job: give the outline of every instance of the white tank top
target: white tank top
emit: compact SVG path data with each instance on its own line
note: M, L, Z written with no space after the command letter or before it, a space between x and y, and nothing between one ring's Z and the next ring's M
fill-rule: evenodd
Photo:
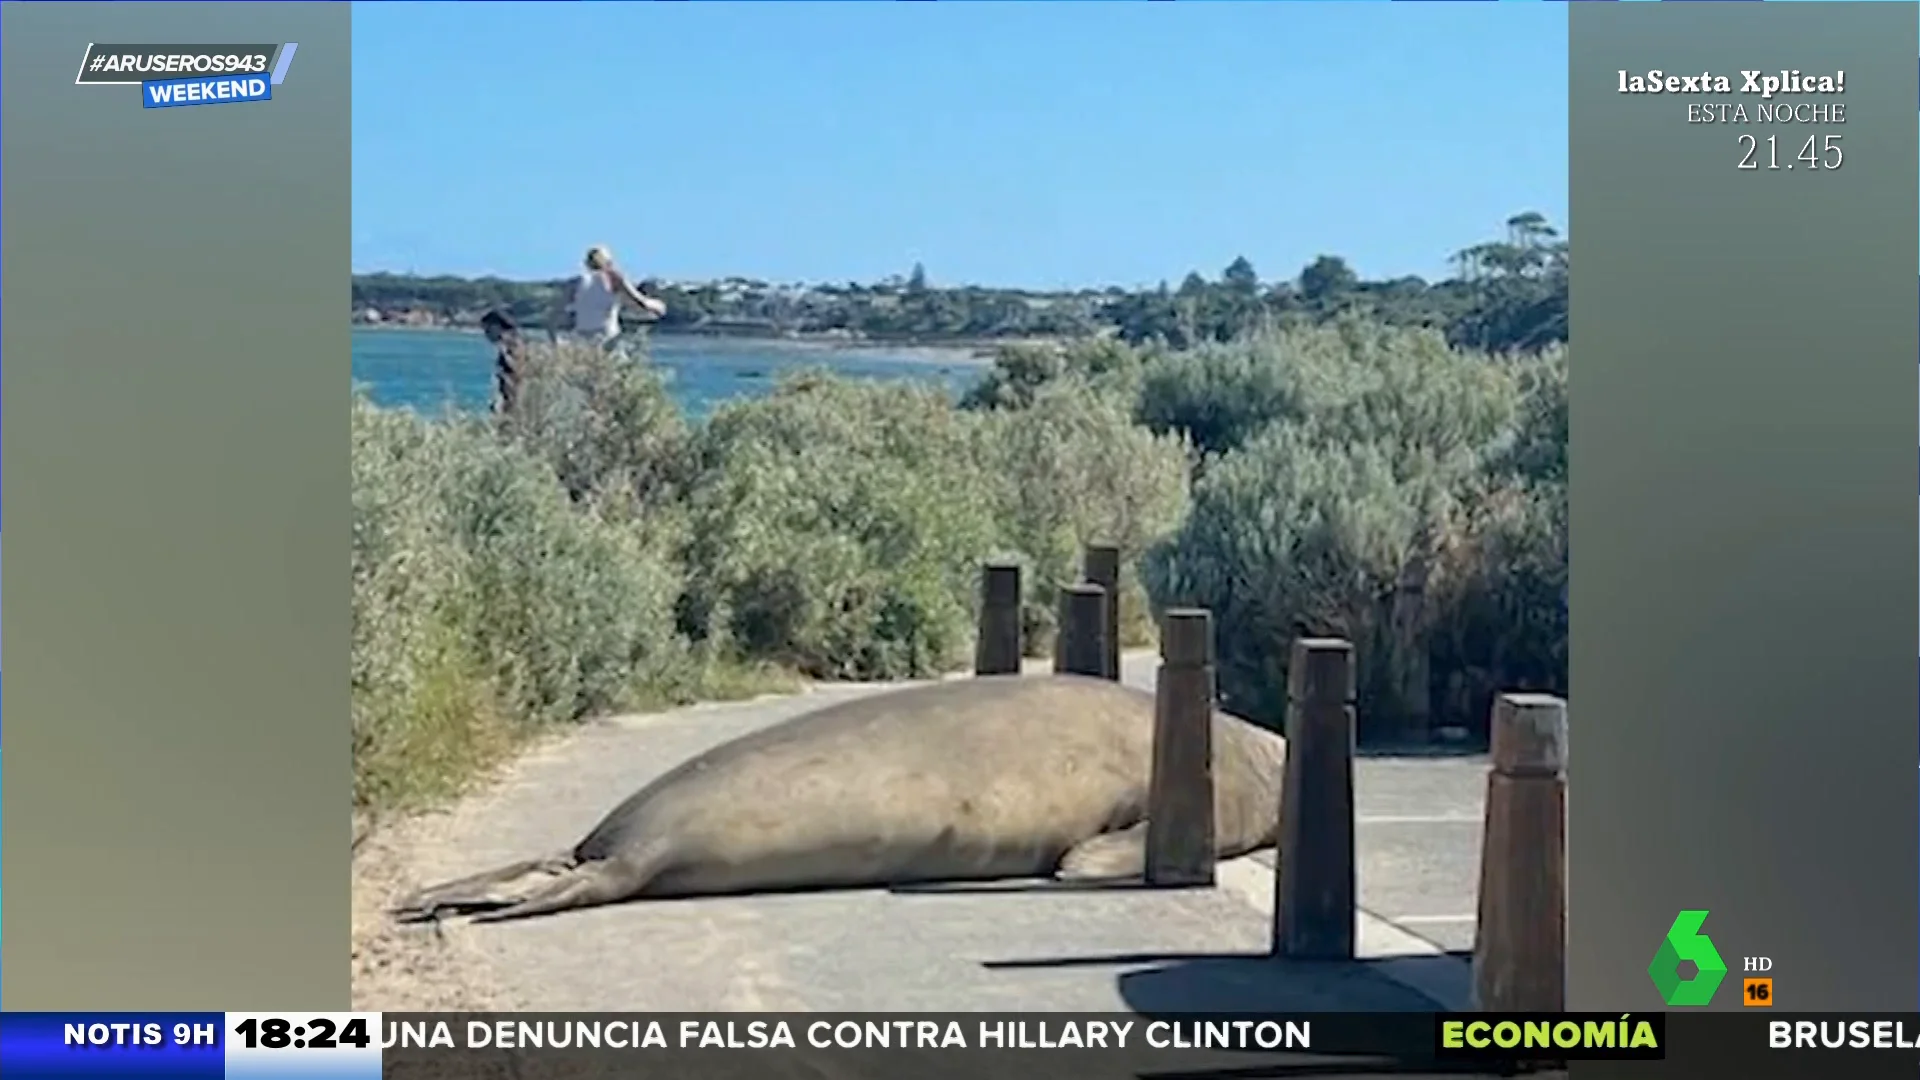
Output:
M621 297L603 273L587 272L579 279L573 300L574 318L575 333L612 337L620 333L619 318Z

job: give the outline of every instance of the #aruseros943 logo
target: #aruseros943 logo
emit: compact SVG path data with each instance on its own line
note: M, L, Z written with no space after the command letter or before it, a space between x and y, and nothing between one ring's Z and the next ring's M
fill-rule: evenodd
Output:
M139 85L144 109L198 105L272 101L274 88L283 83L298 45L292 42L281 44L172 45L125 45L90 43L85 47L75 85Z

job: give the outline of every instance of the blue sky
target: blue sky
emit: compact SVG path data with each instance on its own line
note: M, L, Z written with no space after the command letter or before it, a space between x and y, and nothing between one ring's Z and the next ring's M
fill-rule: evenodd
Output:
M743 275L779 281L872 280L924 263L933 282L1045 287L1175 282L1192 268L1211 275L1242 253L1269 279L1288 278L1320 252L1346 255L1364 276L1445 273L1449 253L1497 234L1508 215L1531 208L1566 223L1566 7L1549 4L700 3L672 4L357 4L354 11L354 269L544 278L572 273L586 245L606 242L632 270L675 279Z

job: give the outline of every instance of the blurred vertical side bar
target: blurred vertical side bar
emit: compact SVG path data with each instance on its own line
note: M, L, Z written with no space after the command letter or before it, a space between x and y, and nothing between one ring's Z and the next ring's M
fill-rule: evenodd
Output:
M0 200L3 204L5 453L14 580L5 591L6 644L20 662L7 683L4 1003L9 1011L329 1009L349 1001L347 654L352 625L339 568L347 556L350 476L344 438L351 228L351 7L324 3L0 5ZM301 43L268 101L148 110L138 85L78 81L89 43Z
M1920 813L1913 598L1920 592L1919 416L1920 372L1920 128L1909 110L1920 96L1914 4L1577 4L1570 9L1570 215L1576 256L1571 278L1571 511L1569 1007L1580 1011L1662 1008L1647 967L1679 910L1707 910L1703 929L1730 970L1708 1008L1738 1010L1747 959L1769 958L1778 1007L1794 1011L1912 1009L1916 971L1888 959L1920 956ZM1631 83L1705 72L1730 80L1637 94ZM1796 88L1792 74L1832 81ZM1612 1074L1594 1064L1580 1078Z

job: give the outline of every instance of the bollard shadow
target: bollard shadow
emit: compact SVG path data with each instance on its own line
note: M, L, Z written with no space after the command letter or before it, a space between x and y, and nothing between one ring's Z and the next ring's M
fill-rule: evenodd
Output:
M1463 973L1471 958L1463 953L1399 956L1383 959L1324 962L1279 959L1263 953L1166 958L1120 974L1115 981L1121 996L1132 1010L1147 1015L1189 1012L1430 1012L1448 1009L1450 1004L1413 986L1441 984ZM1363 1047L1338 1048L1355 1052Z

